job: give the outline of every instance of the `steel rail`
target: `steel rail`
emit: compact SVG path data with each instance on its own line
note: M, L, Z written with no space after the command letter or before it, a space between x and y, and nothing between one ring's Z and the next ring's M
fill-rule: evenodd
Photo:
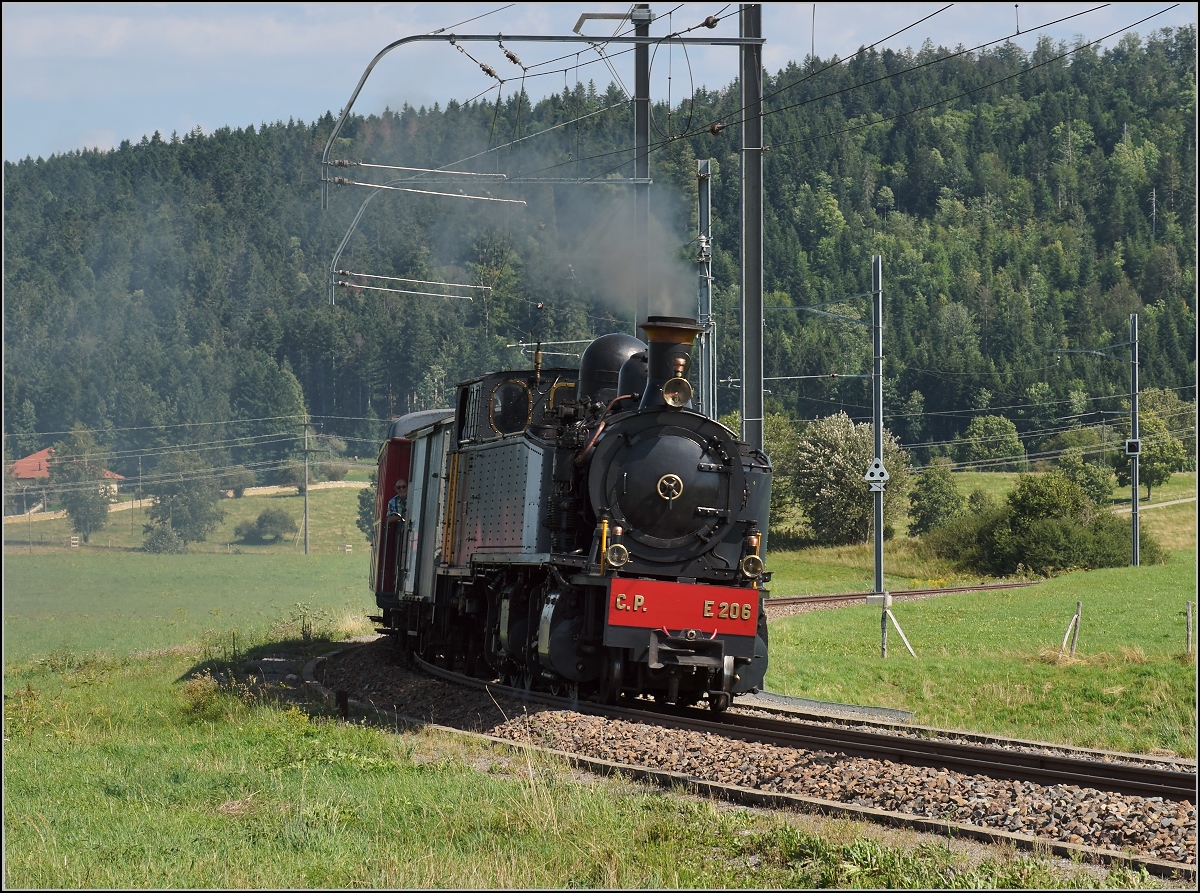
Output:
M935 740L801 722L725 713L717 723L754 739L786 746L812 747L881 759L889 759L911 765L924 765L1048 785L1067 784L1124 794L1196 802L1197 774L1175 770L1091 760L1059 754L1020 750L987 745Z
M901 590L889 591L893 598L898 599L915 596L1012 589L1036 585L1038 581L1021 581L1015 582L971 585L967 586ZM873 593L861 592L859 593L839 593L786 597L771 597L766 600L766 607L779 607L810 603L815 604L829 602L860 600Z
M434 676L509 697L534 701L583 713L787 747L816 750L939 768L990 777L1032 782L1048 786L1073 785L1121 794L1197 802L1197 775L1192 773L981 745L939 741L791 720L723 714L717 719L703 718L699 711L688 709L667 713L634 707L611 706L522 689L464 676L414 657L418 667Z

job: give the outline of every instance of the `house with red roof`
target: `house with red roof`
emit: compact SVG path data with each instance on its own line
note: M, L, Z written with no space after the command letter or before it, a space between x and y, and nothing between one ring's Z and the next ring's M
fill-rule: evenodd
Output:
M45 481L49 476L49 465L55 452L53 448L47 448L17 460L9 466L8 471L19 483L28 484Z
M16 481L18 485L29 486L48 483L50 473L49 469L54 460L55 450L49 447L17 460L8 466L8 472ZM98 476L109 495L115 495L120 482L124 480L123 476L106 469L94 469L99 472Z

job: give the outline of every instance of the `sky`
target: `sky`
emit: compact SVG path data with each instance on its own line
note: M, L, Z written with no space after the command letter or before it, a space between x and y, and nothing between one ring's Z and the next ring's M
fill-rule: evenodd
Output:
M534 100L580 81L604 89L618 77L632 91L634 54L614 45L601 54L586 43L518 42L516 35L571 35L584 13L625 14L630 3L11 3L3 2L3 159L13 162L83 149L106 149L159 132L164 136L294 119L308 123L345 107L373 57L394 40L433 32L511 36L503 47L515 53L524 69L506 59L498 41L452 44L442 40L407 44L386 55L374 68L352 108L361 115L412 106L512 95L523 85ZM971 48L1007 38L1030 51L1042 35L1071 44L1079 36L1111 46L1129 31L1145 36L1160 28L1197 24L1195 3L913 3L767 3L763 5L764 67L772 74L815 51L819 58L848 57L864 46L918 49L924 43ZM677 105L696 85L718 90L735 82L739 64L737 47L663 47L653 53L651 97ZM710 3L651 4L653 37L686 30L688 37L738 37L738 4ZM591 18L582 22L583 35L603 37L630 30L621 20ZM505 83L499 84L480 69L488 64ZM699 27L709 15L720 19L715 29Z

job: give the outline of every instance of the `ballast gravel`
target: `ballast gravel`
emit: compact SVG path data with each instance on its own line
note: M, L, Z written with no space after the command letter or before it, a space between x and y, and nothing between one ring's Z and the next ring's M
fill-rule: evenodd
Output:
M322 683L329 690L349 692L351 698L415 719L624 764L659 768L706 780L990 828L1162 860L1195 865L1197 817L1194 803L1116 794L1069 785L1048 786L832 753L739 741L707 733L691 732L604 718L508 699L433 679L398 664L391 642L381 639L337 654L324 665Z

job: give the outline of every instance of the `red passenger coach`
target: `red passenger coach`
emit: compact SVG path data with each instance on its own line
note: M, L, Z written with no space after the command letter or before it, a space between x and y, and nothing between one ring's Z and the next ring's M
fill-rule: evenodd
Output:
M375 593L395 593L399 590L398 564L399 550L403 521L387 517L387 506L395 491L395 481L402 479L408 481L411 458L411 442L406 439L389 439L383 443L378 458L376 498L371 566L369 584Z

